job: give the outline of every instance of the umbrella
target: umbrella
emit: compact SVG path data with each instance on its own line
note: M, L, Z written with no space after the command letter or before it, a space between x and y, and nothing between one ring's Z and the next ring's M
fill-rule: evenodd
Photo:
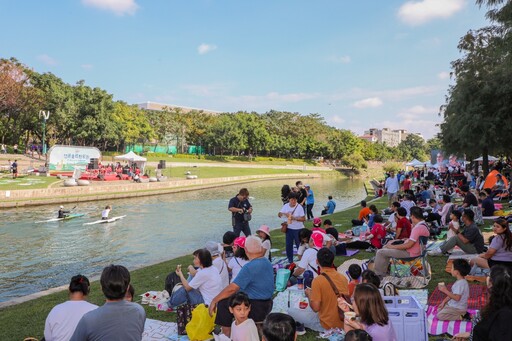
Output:
M499 160L499 159L493 156L488 155L488 161L495 161ZM480 162L483 161L483 156L482 156L478 158L473 160L474 161Z

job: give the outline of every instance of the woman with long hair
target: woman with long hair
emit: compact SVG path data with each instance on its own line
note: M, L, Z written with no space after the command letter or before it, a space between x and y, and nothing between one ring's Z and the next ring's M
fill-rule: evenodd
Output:
M282 186L281 191L281 198L283 205L288 203L289 201L289 194L291 193L291 189L289 185L286 184Z
M471 260L471 265L475 265L481 268L488 269L496 265L504 265L512 268L512 233L509 227L509 223L503 218L497 218L493 225L493 231L495 234L486 253L481 254L477 257Z

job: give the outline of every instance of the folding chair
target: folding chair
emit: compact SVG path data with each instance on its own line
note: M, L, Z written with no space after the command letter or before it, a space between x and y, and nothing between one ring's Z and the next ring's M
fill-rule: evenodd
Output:
M427 245L429 237L422 236L419 241L421 253L418 257L395 258L390 258L390 275L398 280L393 281L398 287L411 287L418 288L427 286L431 278L431 272L430 265L427 260Z

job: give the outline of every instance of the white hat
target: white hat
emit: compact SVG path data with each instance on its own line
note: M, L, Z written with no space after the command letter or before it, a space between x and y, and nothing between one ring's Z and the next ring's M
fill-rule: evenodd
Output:
M63 209L65 207L61 205L60 208Z

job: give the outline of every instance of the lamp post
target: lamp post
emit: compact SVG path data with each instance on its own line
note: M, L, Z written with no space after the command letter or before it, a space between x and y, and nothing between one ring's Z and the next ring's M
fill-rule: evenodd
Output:
M46 155L46 144L45 140L46 122L50 115L50 111L39 110L39 117L43 119L42 125L43 127L43 135L42 139L43 145L43 150L42 148L43 155Z

